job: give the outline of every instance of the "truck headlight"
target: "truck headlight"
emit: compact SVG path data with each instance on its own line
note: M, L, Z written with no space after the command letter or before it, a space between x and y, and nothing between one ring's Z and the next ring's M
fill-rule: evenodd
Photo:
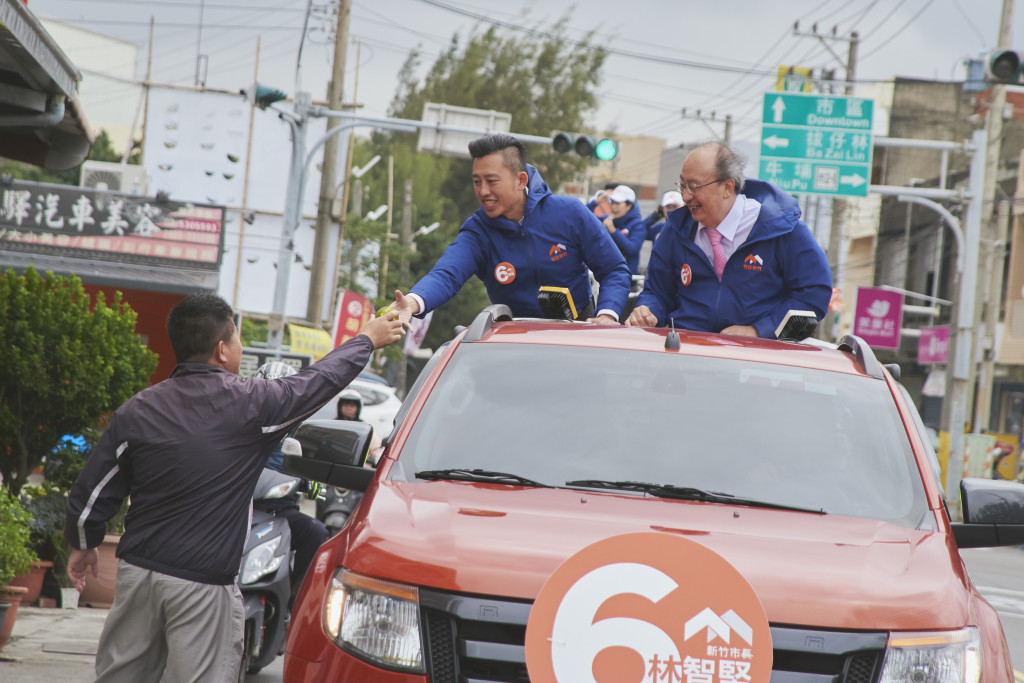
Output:
M978 628L968 627L954 631L914 632L895 632L890 634L879 683L980 683L982 668L982 645Z
M281 535L272 539L253 548L246 556L242 568L240 582L244 584L252 583L265 575L276 571L286 555L274 555L281 541Z
M370 661L391 668L424 674L419 619L418 589L412 586L353 573L339 568L333 577L324 602L323 617L325 631L336 643Z

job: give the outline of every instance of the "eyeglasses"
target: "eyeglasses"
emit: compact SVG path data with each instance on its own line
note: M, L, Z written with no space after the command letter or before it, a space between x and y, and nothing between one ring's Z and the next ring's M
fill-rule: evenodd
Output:
M727 180L726 178L720 178L703 184L695 186L691 183L683 183L682 181L678 181L674 184L680 192L686 192L692 195L696 194L697 191L707 186Z

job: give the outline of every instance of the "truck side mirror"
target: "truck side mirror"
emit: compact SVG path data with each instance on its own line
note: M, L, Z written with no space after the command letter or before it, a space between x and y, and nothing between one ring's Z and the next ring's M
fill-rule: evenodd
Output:
M344 488L365 491L376 471L363 467L372 437L372 425L356 421L322 420L311 420L302 424L296 431L293 439L299 447L298 455L285 452L284 467L289 474L306 479Z

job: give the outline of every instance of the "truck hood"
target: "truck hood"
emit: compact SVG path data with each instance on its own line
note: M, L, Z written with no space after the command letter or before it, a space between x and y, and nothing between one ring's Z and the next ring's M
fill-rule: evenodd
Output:
M684 536L719 553L749 580L764 606L771 623L852 629L927 629L960 627L970 622L973 591L960 563L954 563L944 533L911 530L877 520L563 489L537 489L458 482L382 482L372 487L350 524L335 540L340 564L353 571L442 590L533 600L551 573L567 558L590 543L618 534L653 531Z

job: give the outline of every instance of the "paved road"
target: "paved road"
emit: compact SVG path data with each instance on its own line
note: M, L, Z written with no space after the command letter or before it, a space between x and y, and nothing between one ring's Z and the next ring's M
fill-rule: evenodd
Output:
M1024 683L1024 550L1012 548L962 550L961 555L978 590L998 612L1002 623L1014 668L1018 672L1017 679Z

